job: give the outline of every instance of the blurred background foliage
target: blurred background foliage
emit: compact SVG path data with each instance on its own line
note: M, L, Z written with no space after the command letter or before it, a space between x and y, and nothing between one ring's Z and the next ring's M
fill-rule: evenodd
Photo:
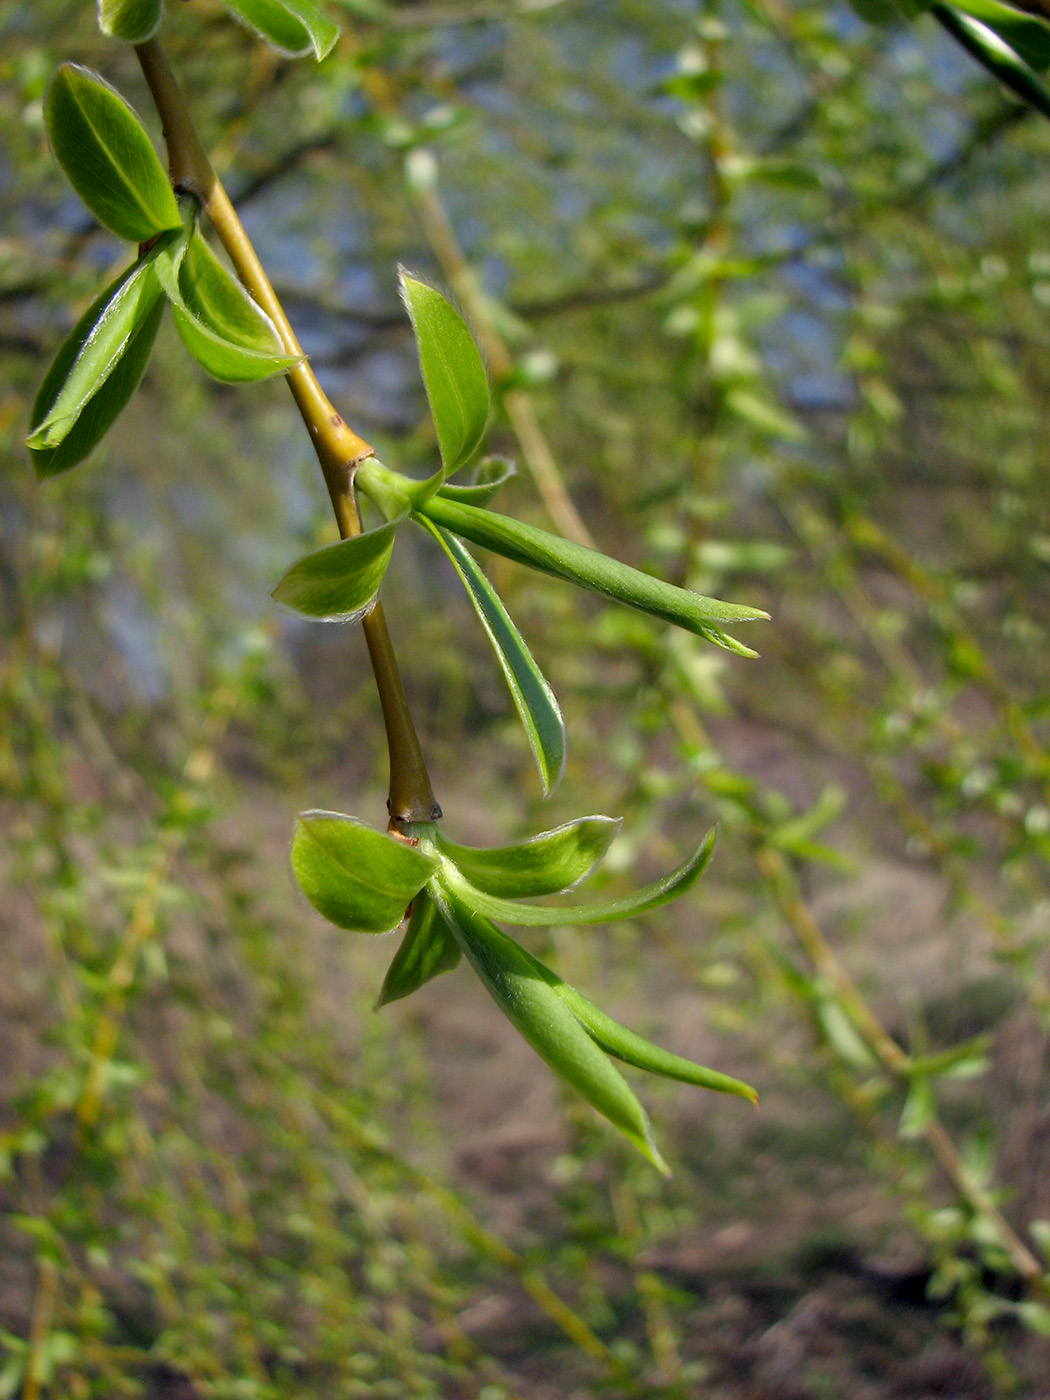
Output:
M691 587L769 608L749 664L494 559L491 571L564 704L570 741L567 779L546 805L483 637L435 551L400 538L383 596L450 835L485 844L594 810L626 816L605 883L654 874L721 822L715 865L687 901L632 925L548 935L562 973L667 1045L757 1084L762 1113L679 1086L643 1086L676 1174L667 1185L556 1084L467 976L453 974L373 1016L390 942L340 934L293 895L285 852L294 813L320 805L382 820L386 752L361 636L277 615L267 593L290 560L333 537L320 477L281 383L235 391L203 380L167 326L143 388L102 448L76 472L38 487L21 444L30 403L54 347L122 255L65 187L42 138L41 91L56 62L69 57L102 71L157 129L132 54L98 36L91 3L0 3L0 433L2 437L0 780L4 936L0 948L0 1396L286 1397L891 1397L1040 1395L1049 1358L1050 1155L1046 856L1050 853L1047 650L1050 130L1003 95L933 24L871 29L838 4L667 0L340 0L345 36L323 66L279 60L203 0L168 6L163 38L199 125L328 392L389 463L425 471L436 452L394 276L396 262L456 287L500 381L490 446L520 463L500 505Z

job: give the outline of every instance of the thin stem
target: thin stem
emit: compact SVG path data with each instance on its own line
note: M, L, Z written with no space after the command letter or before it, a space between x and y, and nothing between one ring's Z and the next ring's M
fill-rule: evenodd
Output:
M353 475L360 461L374 454L372 447L345 424L322 389L304 356L287 316L224 189L195 133L184 99L158 42L153 38L135 49L159 114L168 151L173 187L194 194L208 215L243 285L274 323L287 354L301 357L285 375L317 454L342 539L361 534L361 521L353 491ZM393 822L434 820L440 815L407 701L381 605L377 602L362 623L379 693L387 736L390 761L389 811Z

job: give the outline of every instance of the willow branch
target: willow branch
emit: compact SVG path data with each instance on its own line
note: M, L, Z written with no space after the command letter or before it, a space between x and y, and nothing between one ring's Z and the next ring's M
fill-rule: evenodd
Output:
M317 452L341 538L361 534L361 522L353 491L353 473L364 458L374 455L372 447L344 423L321 388L302 351L288 318L222 185L197 136L182 94L155 38L135 48L161 120L174 188L194 195L212 223L243 285L274 323L285 351L298 360L287 372L286 379ZM362 623L384 715L390 760L390 784L388 807L392 822L427 821L440 816L408 704L381 605L376 603Z

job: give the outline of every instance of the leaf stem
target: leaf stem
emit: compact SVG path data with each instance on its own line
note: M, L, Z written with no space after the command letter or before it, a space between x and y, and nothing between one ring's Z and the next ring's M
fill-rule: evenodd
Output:
M306 359L281 304L244 229L194 129L185 101L156 38L136 47L136 53L161 120L173 186L195 196L210 219L243 285L274 323L286 352L302 358L286 373L287 381L317 453L342 539L361 533L361 522L353 490L353 476L361 460L374 455L372 447L345 424L322 389ZM413 722L381 605L377 603L362 622L383 713L390 759L389 810L392 822L435 820L440 815Z

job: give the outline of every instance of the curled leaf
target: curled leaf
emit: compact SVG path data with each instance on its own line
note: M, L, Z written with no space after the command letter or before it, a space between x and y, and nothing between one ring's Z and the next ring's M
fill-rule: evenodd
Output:
M624 898L579 906L543 906L526 904L502 898L479 889L449 860L444 864L442 877L461 902L478 914L516 926L586 925L613 922L647 913L681 896L695 883L707 866L714 848L715 833L712 829L695 853L672 872Z
M398 521L393 521L305 556L291 566L270 594L278 603L306 617L328 622L353 622L363 616L374 603L391 554Z
M605 854L622 824L619 819L597 815L581 818L518 843L495 848L472 848L450 842L439 830L436 837L438 848L476 888L496 896L515 898L546 895L565 891L586 877Z

